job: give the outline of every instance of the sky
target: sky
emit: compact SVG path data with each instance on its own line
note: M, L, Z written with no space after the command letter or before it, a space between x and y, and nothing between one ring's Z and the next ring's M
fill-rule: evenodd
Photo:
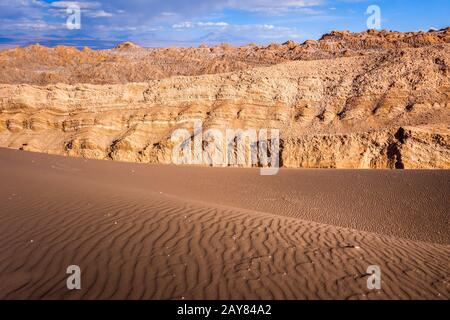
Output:
M212 45L222 43L241 45L251 43L261 44L280 43L290 40L301 42L310 39L318 39L324 34L333 30L363 31L374 26L367 21L372 21L375 13L367 8L379 7L379 28L400 31L414 31L444 28L450 26L450 0L382 0L378 1L352 0L161 0L95 0L63 1L41 0L0 0L0 47L9 47L38 43L49 46L62 45L89 46L93 48L110 48L124 41L132 41L144 47L166 47L171 46L188 47L203 44Z

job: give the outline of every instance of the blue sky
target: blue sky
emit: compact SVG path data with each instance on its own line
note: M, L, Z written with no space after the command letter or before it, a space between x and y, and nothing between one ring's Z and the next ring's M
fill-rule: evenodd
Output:
M126 40L130 40L147 47L175 46L197 46L202 43L211 44L226 42L238 45L248 43L266 44L274 42L283 42L290 39L300 42L309 39L315 39L332 30L341 30L362 31L367 29L367 8L371 5L377 5L381 10L381 28L400 31L413 31L444 28L450 25L450 0L382 0L378 1L348 0L186 0L95 0L63 1L39 0L0 0L0 46L5 47L38 43L51 46L61 44L107 48ZM80 6L81 28L71 30L67 28L67 8L71 3Z

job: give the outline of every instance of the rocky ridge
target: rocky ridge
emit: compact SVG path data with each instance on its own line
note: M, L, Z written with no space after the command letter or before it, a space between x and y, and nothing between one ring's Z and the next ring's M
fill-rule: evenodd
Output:
M450 28L427 32L409 32L405 33L371 30L360 33L353 33L346 31L334 31L317 40L308 40L301 44L290 40L282 44L271 44L267 46L258 46L253 44L237 47L227 44L210 47L203 45L197 48L142 48L131 42L125 42L110 50L93 50L87 47L82 50L73 47L59 46L52 48L37 45L0 51L0 83L21 84L25 83L42 85L62 83L75 84L81 83L104 84L114 84L134 82L142 82L182 75L189 76L230 72L250 69L261 66L268 66L295 60L313 60L364 55L386 51L439 45L450 43Z

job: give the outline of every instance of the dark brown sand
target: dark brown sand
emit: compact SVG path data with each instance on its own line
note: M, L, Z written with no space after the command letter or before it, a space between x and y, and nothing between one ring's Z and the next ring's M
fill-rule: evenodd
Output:
M277 176L259 176L259 169L210 168L161 166L78 159L0 149L0 298L69 299L232 299L450 299L450 228L449 217L450 171L281 170ZM75 264L82 269L82 289L71 291L66 288L66 267ZM366 269L370 265L380 265L382 273L382 290L368 290Z

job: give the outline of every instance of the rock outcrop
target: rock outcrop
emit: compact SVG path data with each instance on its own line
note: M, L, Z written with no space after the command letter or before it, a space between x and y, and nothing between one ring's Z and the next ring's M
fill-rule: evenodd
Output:
M128 41L121 43L117 45L114 49L121 50L139 49L142 48L135 43Z
M370 32L361 34L333 33L314 43L308 42L299 47L319 45L328 39L342 39L341 49L350 50L347 37L360 40L352 43L352 50L365 53L319 59L281 62L270 66L253 67L226 73L163 77L143 82L113 81L110 77L98 78L94 72L90 82L108 80L110 84L71 84L72 82L44 85L7 83L0 85L0 146L20 149L91 158L154 163L173 163L172 152L174 146L170 136L178 129L188 129L195 140L194 121L202 121L203 133L208 129L270 129L280 129L281 164L286 167L353 168L385 168L400 169L423 168L450 168L450 47L447 30L427 33L401 34ZM283 53L297 49L299 45L291 42L279 46L291 49L272 49ZM225 51L217 47L183 50L206 50L210 56L217 49L227 62ZM83 77L63 74L61 79L79 81ZM95 51L90 54L111 58L111 52ZM145 52L150 49L133 48L133 50L114 50L120 52ZM82 59L83 54L72 48L72 56ZM264 64L268 61L257 56L258 64ZM9 66L25 57L10 60ZM35 48L31 50L58 50L62 49ZM333 51L321 50L321 56ZM381 38L387 42L382 45L377 40ZM170 74L178 74L173 67ZM232 53L243 49L232 48ZM170 57L170 49L164 49Z

